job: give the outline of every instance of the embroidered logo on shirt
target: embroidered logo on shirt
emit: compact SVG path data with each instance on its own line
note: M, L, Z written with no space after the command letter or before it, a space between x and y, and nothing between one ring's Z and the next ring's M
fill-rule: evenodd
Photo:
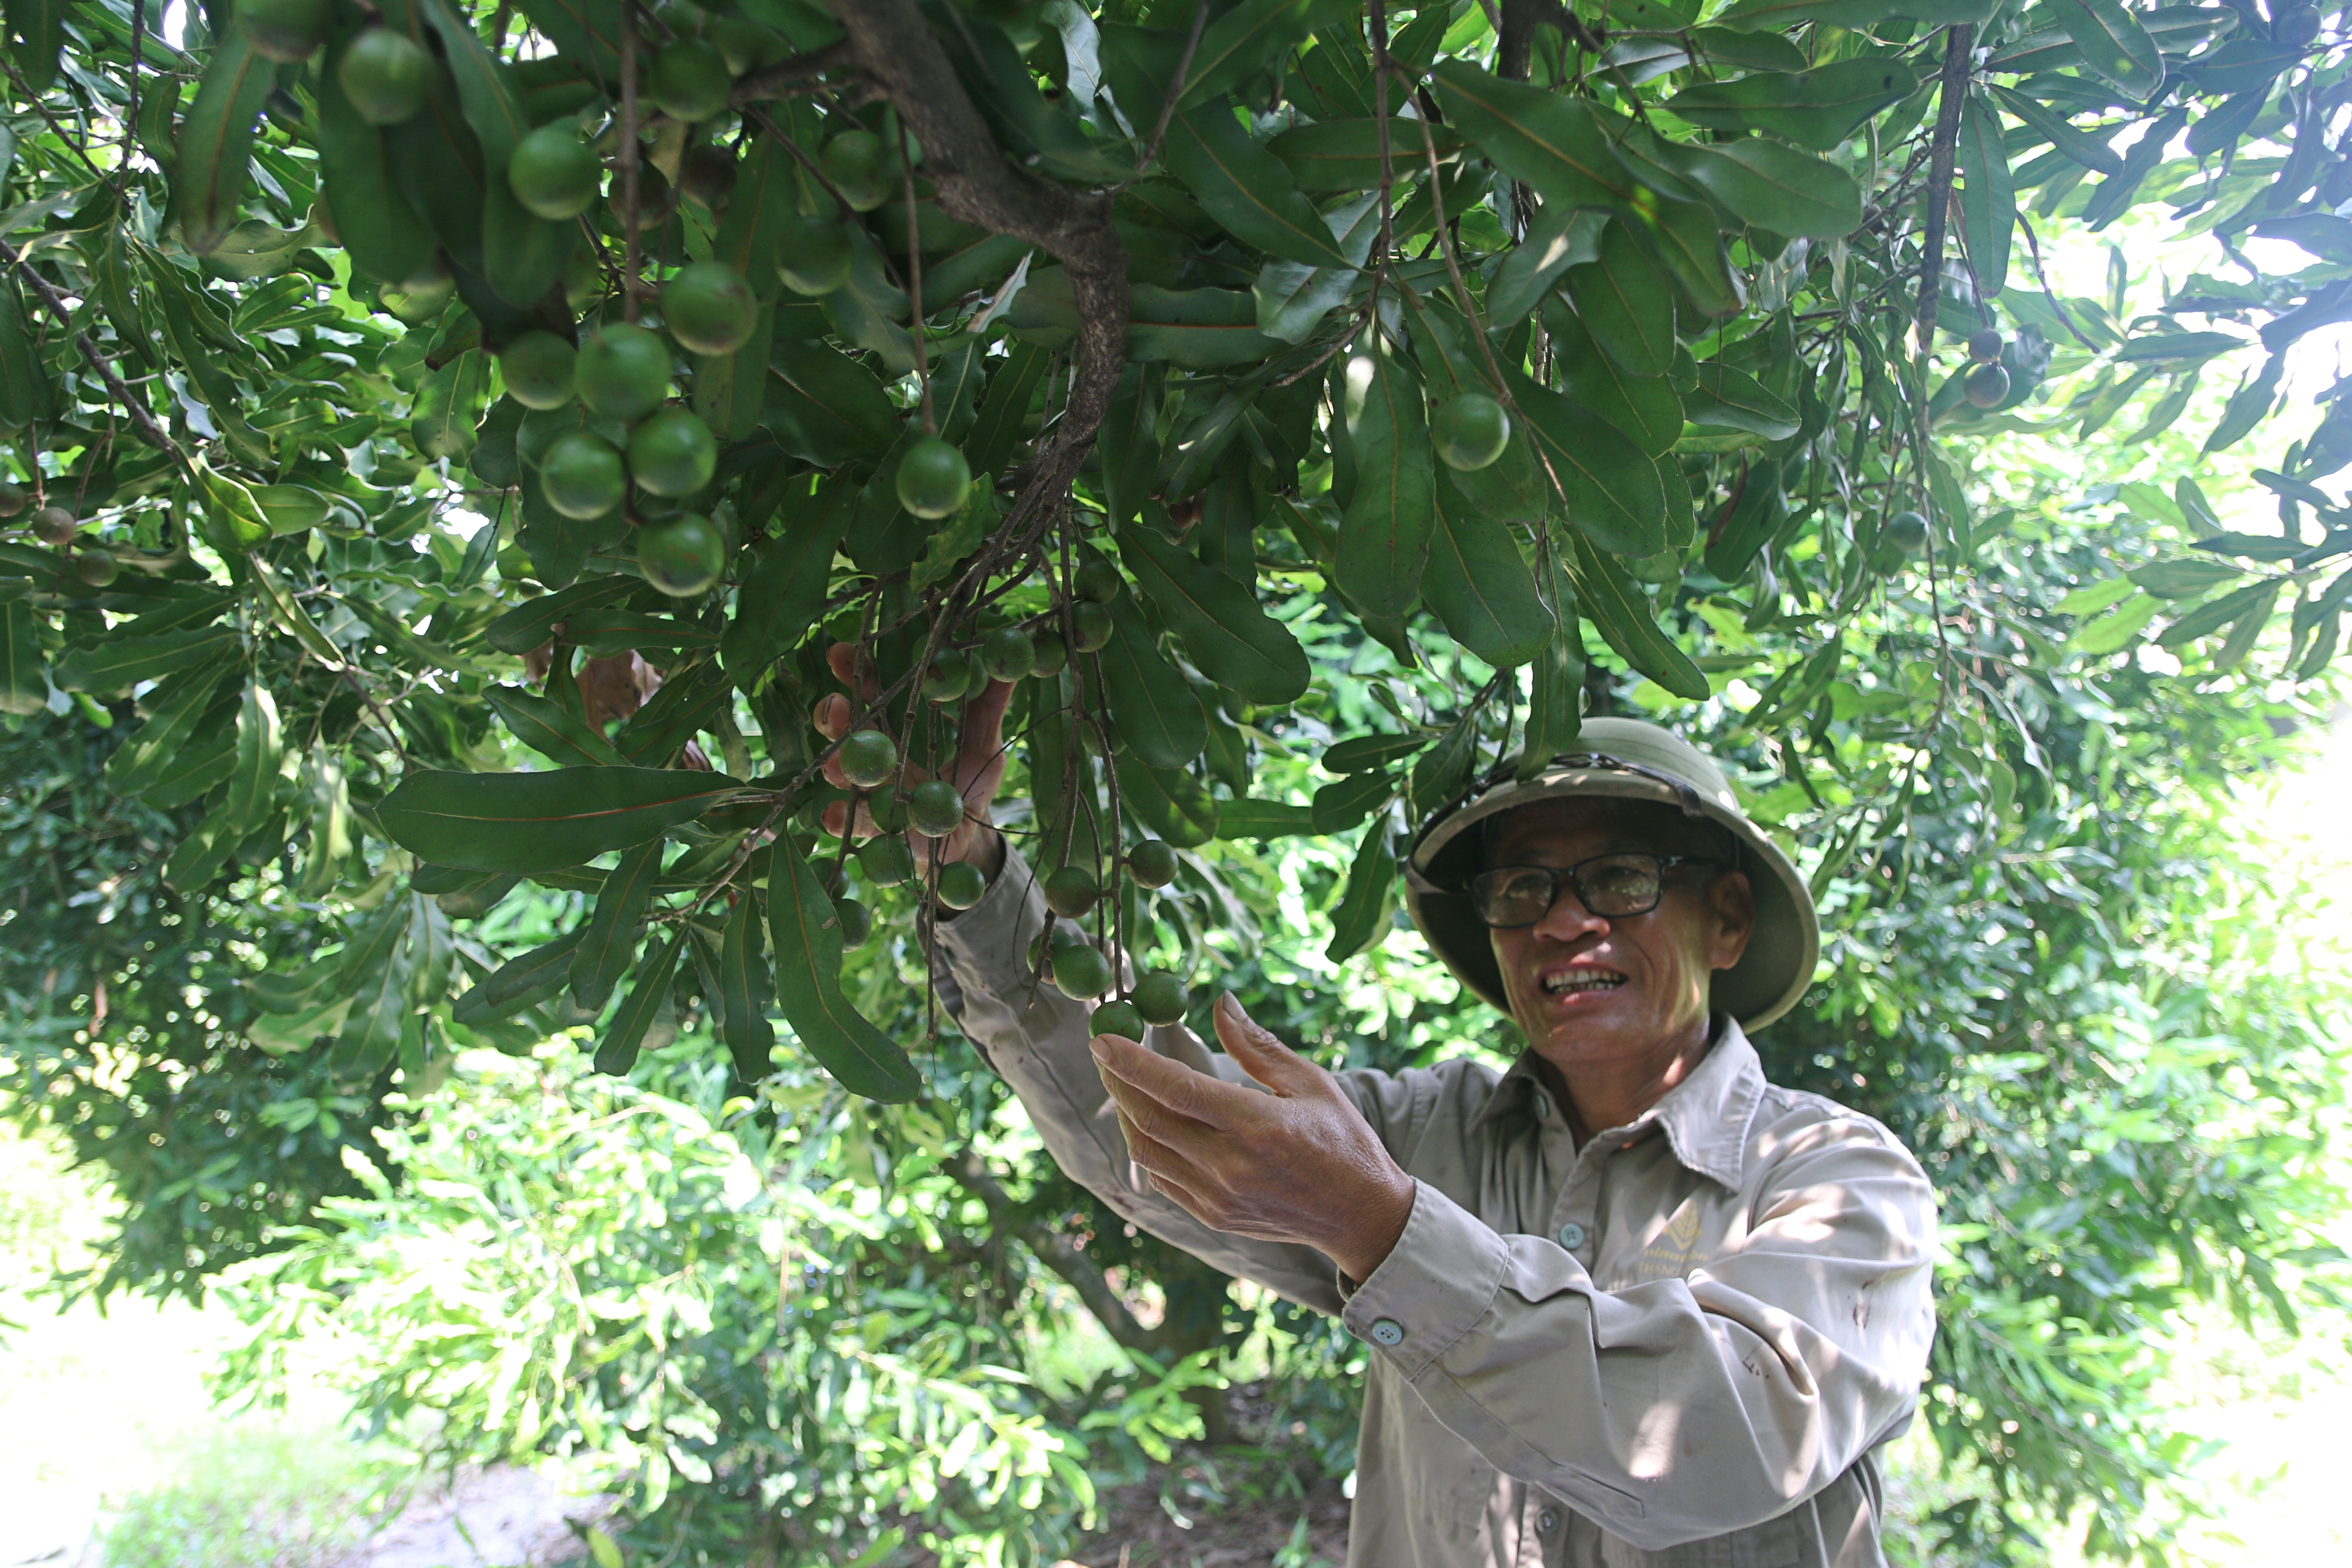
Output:
M1634 1270L1637 1280L1645 1281L1685 1277L1689 1271L1699 1236L1699 1220L1695 1200L1686 1200L1674 1214L1660 1233L1648 1245L1635 1261Z

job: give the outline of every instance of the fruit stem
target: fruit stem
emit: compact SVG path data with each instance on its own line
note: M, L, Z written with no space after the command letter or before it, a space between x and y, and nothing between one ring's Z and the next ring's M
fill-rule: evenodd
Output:
M639 167L637 79L637 40L640 19L639 0L623 0L623 25L620 49L620 143L618 153L626 247L623 289L625 321L635 324L639 314L638 279L641 264L638 204L639 193Z

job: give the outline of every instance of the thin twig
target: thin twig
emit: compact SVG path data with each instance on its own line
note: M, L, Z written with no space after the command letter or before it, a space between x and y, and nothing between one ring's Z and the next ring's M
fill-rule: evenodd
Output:
M1139 174L1147 169L1159 158L1169 128L1182 93L1192 63L1208 21L1210 8L1209 0L1201 0L1187 41L1178 59L1172 79L1165 92L1156 124L1137 164Z
M0 54L0 67L58 136L76 155L100 182L107 181L107 174L96 165L75 135L66 130L40 96L30 88L13 63Z
M122 402L142 437L171 458L184 473L194 474L189 459L156 422L117 372L110 359L98 349L86 331L74 329L70 310L58 292L4 239L0 239L0 264L13 268L31 288L64 329L73 332L76 344L104 382L111 395Z
M618 150L626 241L624 294L624 320L634 324L638 320L641 255L639 205L640 150L638 142L638 60L639 0L624 0L620 65L620 146Z
M1375 98L1375 121L1380 166L1378 187L1379 221L1373 277L1368 293L1368 309L1373 319L1373 341L1376 346L1379 332L1378 306L1381 285L1388 271L1393 242L1392 223L1393 173L1389 133L1388 78L1391 68L1385 0L1371 0L1369 7Z
M939 432L928 368L926 312L922 297L923 280L919 216L908 137L902 116L898 124L898 138L901 161L908 237L910 324L923 426L926 435L936 437Z

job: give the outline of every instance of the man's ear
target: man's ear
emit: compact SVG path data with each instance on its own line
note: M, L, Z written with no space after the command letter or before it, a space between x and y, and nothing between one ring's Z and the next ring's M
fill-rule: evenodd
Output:
M1728 970L1738 963L1754 932L1755 918L1753 889L1745 872L1732 869L1718 877L1708 891L1707 907L1715 924L1710 954L1711 969Z

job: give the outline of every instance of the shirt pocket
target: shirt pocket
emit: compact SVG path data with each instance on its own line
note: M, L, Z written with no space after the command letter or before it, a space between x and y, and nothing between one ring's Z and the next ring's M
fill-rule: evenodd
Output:
M1642 1550L1603 1533L1601 1557L1605 1568L1801 1568L1806 1562L1803 1518L1810 1510L1801 1509L1748 1529L1662 1549Z

